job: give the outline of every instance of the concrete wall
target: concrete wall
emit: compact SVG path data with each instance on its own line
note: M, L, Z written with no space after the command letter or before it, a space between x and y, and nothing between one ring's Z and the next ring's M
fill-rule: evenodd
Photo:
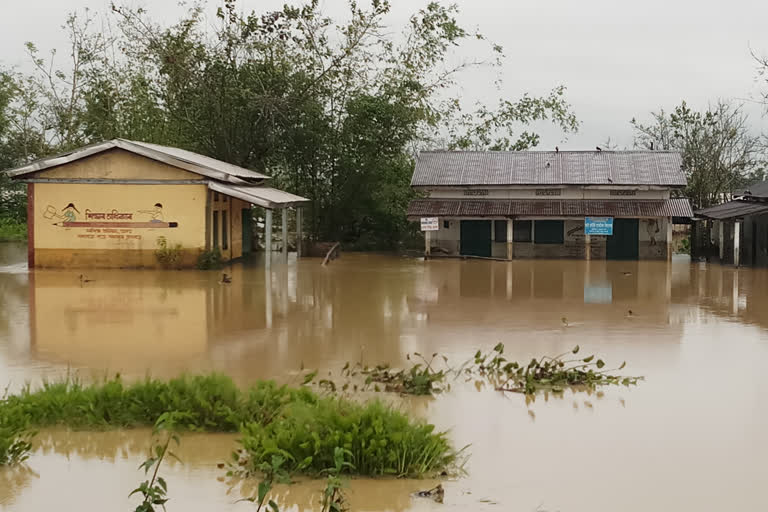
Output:
M669 219L664 218L660 219L639 219L639 246L638 251L639 255L639 259L667 259L668 244L667 237Z
M218 247L224 260L231 260L242 256L242 210L245 208L250 208L250 204L235 198L231 197L211 191L209 192L210 215L208 236L208 247L213 248L215 245L213 238L215 232L219 238ZM226 212L227 230L227 247L225 250L223 237L224 231L223 227L224 219L222 212ZM218 223L218 229L214 230L214 217ZM214 211L218 214L214 216Z
M514 259L526 259L531 258L554 259L568 258L586 259L586 250L584 230L584 221L580 219L564 219L564 244L536 244L532 242L513 242ZM669 219L639 219L639 259L666 259L668 250L667 235ZM460 219L439 219L440 229L432 234L431 245L435 254L459 255L460 251ZM606 236L594 236L590 236L590 259L606 259ZM492 257L507 258L507 242L495 242L495 230L492 228Z
M30 239L34 266L43 267L153 267L158 265L155 254L160 239L164 237L170 247L180 244L182 248L182 266L192 266L205 245L205 207L207 188L205 184L195 185L157 184L147 185L59 183L35 183L33 189L33 235Z
M741 245L741 254L742 264L763 267L768 266L768 214L759 216L750 216L745 218L743 235L743 241Z

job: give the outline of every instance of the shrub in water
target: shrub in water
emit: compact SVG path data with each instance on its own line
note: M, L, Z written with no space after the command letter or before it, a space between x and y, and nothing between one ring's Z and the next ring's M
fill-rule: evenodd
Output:
M245 475L257 474L261 465L278 455L286 459L285 466L289 471L318 475L328 468L335 466L337 447L349 453L348 463L341 472L368 476L391 475L401 477L416 477L443 472L455 467L459 454L452 449L445 433L436 433L432 425L410 420L403 414L377 401L363 405L335 398L322 398L313 403L295 402L288 404L274 420L266 424L250 423L243 426L242 450L235 454L236 464Z
M29 430L27 418L17 412L11 411L5 411L0 408L0 466L19 464L28 458L31 447L31 439L34 434Z

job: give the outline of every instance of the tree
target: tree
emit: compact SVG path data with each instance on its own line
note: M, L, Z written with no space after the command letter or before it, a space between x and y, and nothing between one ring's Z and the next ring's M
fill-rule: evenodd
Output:
M760 138L752 135L747 122L748 118L737 105L726 101L719 101L702 112L693 111L684 101L670 113L661 110L652 114L652 122L644 125L634 118L631 122L635 130L635 146L646 149L673 150L682 152L683 165L688 181L685 193L691 200L695 208L704 208L727 200L729 195L744 185L762 167Z
M437 145L450 148L525 149L538 145L539 136L525 127L535 121L551 121L567 133L579 128L562 86L543 97L525 95L517 100L501 99L494 108L480 104L466 110L455 88L462 72L473 67L499 65L503 49L486 41L482 34L464 29L457 21L458 8L433 2L413 14L401 32L385 25L390 6L388 0L371 0L366 8L350 0L347 21L339 23L323 15L317 0L271 12L241 14L234 0L227 0L218 11L214 26L203 19L203 4L194 5L175 23L167 27L156 23L145 9L114 5L101 30L95 30L92 15L70 16L65 26L71 41L69 66L60 68L39 57L35 45L27 45L37 72L29 81L31 92L41 99L36 118L50 145L63 149L103 139L125 137L181 147L274 176L275 184L312 199L307 218L309 231L316 239L335 239L365 247L395 247L413 230L404 215L411 193L409 185L416 150ZM488 44L487 59L450 65L452 49L472 39Z

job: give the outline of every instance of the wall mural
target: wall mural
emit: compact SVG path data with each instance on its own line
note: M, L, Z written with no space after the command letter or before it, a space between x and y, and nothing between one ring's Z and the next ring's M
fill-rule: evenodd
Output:
M165 221L162 203L157 202L151 209L139 210L135 212L123 212L115 209L105 212L96 212L86 208L83 213L76 207L74 203L70 203L60 210L49 204L43 212L43 217L49 220L54 220L53 225L65 228L82 228L84 232L78 234L77 238L96 239L130 239L141 240L142 234L133 233L135 229L177 228L179 223Z

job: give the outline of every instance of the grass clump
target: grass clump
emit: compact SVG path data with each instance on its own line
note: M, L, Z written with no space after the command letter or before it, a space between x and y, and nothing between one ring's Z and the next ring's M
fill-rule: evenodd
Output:
M29 428L29 423L27 418L17 412L7 412L0 410L0 466L20 464L27 459L31 450L31 440L34 434Z
M224 264L224 260L221 251L217 248L203 251L199 254L197 261L196 266L197 269L202 270L216 269L221 268Z
M236 467L248 474L258 472L264 463L270 463L274 454L286 459L285 468L290 471L319 475L336 465L336 447L350 451L349 465L342 466L347 473L368 476L388 474L400 476L421 476L450 469L459 456L452 448L445 433L436 433L432 425L411 420L403 414L378 402L363 405L337 396L321 397L306 387L296 389L277 385L270 381L262 381L245 390L239 389L229 377L214 374L205 376L182 377L164 381L149 378L130 384L117 377L90 384L73 379L44 383L40 389L33 390L28 386L16 395L8 396L0 402L0 417L25 418L25 424L34 427L64 426L76 429L97 429L143 427L153 426L164 415L173 414L175 429L214 432L242 432L242 449L236 456L243 465Z
M411 420L403 414L377 401L362 405L357 403L326 396L313 403L295 402L288 404L274 420L266 424L252 423L245 425L242 431L242 449L234 454L234 473L247 476L259 473L260 469L275 456L283 458L286 471L317 476L338 465L338 449L342 449L347 456L344 465L339 467L338 473L372 476L389 475L400 477L418 477L437 474L457 467L460 454L452 449L445 433L435 432L432 425Z

